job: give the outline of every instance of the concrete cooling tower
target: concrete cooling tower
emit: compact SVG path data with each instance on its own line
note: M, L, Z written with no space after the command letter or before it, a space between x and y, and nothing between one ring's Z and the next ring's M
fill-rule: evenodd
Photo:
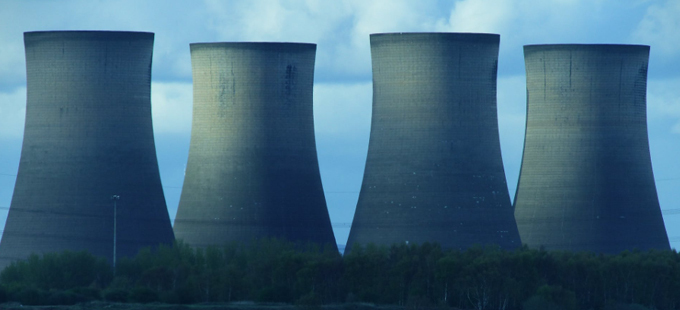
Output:
M382 245L436 242L447 248L464 249L474 245L496 244L507 250L521 245L511 206L501 155L497 120L496 87L499 35L490 34L434 33L392 33L370 35L373 76L373 111L369 146L363 182L348 242L348 252L351 245L373 243Z
M197 247L220 246L228 242L247 242L260 238L278 238L294 242L326 244L336 247L320 177L315 142L313 118L313 79L316 45L295 43L199 43L191 45L194 98L192 134L185 179L174 227L177 238Z
M150 95L152 52L154 35L150 33L126 32L64 31L60 32L28 32L24 35L27 71L27 100L25 130L20 163L14 192L0 247L0 267L35 253L85 250L113 261L114 219L114 202L116 206L116 245L118 257L135 255L141 247L172 243L174 239L159 175L153 134Z
M649 152L646 117L646 87L649 47L636 45L529 45L524 48L527 79L527 114L525 143L520 175L515 202L515 215L523 242L534 247L543 246L549 250L590 251L602 253L617 253L624 250L669 249L669 244L659 206Z

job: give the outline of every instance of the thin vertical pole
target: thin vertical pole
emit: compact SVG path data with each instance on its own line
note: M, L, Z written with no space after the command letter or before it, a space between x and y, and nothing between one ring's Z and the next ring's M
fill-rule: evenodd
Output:
M117 236L117 202L120 198L120 196L118 195L114 195L110 198L113 200L114 208L114 212L113 221L114 219L113 228L113 264L114 272L115 274L116 262L116 258Z

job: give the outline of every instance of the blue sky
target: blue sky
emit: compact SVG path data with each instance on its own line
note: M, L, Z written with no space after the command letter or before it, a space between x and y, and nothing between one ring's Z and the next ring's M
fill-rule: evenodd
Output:
M674 0L417 0L300 0L296 1L262 0L234 1L129 0L107 1L88 0L36 1L4 0L0 9L0 225L4 226L19 163L25 113L26 95L23 32L43 30L108 30L147 31L155 33L152 90L152 106L159 163L170 216L174 219L181 190L188 151L191 126L192 92L189 44L197 42L252 41L304 42L317 44L314 96L316 138L323 184L338 244L345 244L359 192L368 144L372 97L369 34L384 32L485 32L501 34L498 83L498 103L501 144L509 189L514 196L523 147L526 98L522 46L527 44L584 43L646 44L651 46L647 101L650 148L661 207L672 246L680 247L680 1Z

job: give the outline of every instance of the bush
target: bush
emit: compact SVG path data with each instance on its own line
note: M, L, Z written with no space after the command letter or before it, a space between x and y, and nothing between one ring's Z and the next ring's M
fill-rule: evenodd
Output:
M5 285L12 285L35 288L46 291L55 290L68 290L77 287L85 287L90 286L103 287L108 286L113 277L111 267L104 259L83 251L79 252L64 251L57 253L46 253L42 255L32 254L26 259L13 262L0 272L0 281Z
M45 304L50 305L73 305L77 303L87 301L85 297L81 295L75 293L71 291L59 291L55 290L47 293L46 295Z
M128 291L127 291L123 289L114 288L112 289L108 289L103 292L103 296L106 301L113 302L127 302L128 300Z
M46 305L46 297L47 293L46 292L33 287L22 287L15 292L14 296L10 296L12 301L17 301L24 305Z
M159 301L159 297L155 290L145 287L137 287L132 290L130 297L130 301L138 303L150 303Z
M633 304L613 303L607 303L604 308L604 310L649 310L650 308L637 304Z
M191 289L187 287L183 287L170 291L162 292L159 296L161 302L173 304L189 304L197 302L194 297L195 295Z
M9 301L8 296L7 290L4 285L0 285L0 304L4 303Z
M101 298L101 291L98 289L90 287L77 287L70 290L68 290L72 292L75 294L79 295L83 300L84 301L89 301L100 300Z
M322 304L320 296L319 296L313 292L304 295L299 298L295 303L296 305L308 307L318 307Z
M537 292L524 303L524 310L577 310L577 301L574 293L561 287L544 285L538 288Z

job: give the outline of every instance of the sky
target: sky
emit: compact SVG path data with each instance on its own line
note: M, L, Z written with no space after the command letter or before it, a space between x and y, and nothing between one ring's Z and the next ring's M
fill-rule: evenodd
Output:
M588 43L643 44L651 46L647 94L648 126L653 167L660 203L671 244L677 250L680 244L680 0L332 0L221 0L65 0L59 1L3 0L0 9L0 227L4 227L19 164L26 107L26 81L23 32L55 30L110 30L155 32L155 40L152 73L152 108L158 160L170 217L174 220L181 191L190 141L192 102L191 62L189 44L199 42L301 42L317 44L314 95L314 114L316 141L322 180L333 227L339 244L346 243L362 180L370 129L372 91L369 34L387 32L473 32L501 34L497 95L499 130L503 158L511 199L517 186L525 129L526 98L523 45L534 44Z

